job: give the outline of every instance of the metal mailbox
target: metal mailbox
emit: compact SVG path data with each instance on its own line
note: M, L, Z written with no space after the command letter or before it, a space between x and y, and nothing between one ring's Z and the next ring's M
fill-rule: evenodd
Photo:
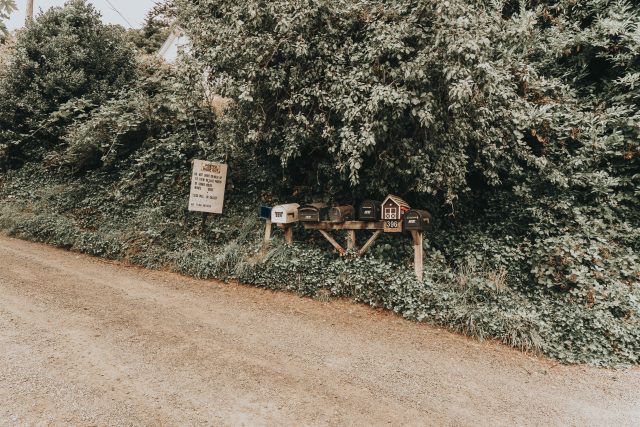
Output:
M271 215L272 209L270 206L260 206L258 210L258 214L260 219L270 220L271 219Z
M298 217L300 222L318 222L326 220L328 216L328 208L326 204L317 202L319 203L313 203L300 207L298 213Z
M404 216L403 221L404 231L421 231L426 230L432 228L432 218L431 214L427 211L423 210L409 210Z
M381 202L372 200L365 200L360 204L358 212L358 219L365 221L377 221L381 219Z
M279 224L288 224L298 222L298 210L300 205L296 203L289 204L274 206L271 211L271 219L272 223Z
M343 205L339 206L332 207L329 211L329 221L333 223L344 223L342 222L353 220L355 211L354 207L351 205Z

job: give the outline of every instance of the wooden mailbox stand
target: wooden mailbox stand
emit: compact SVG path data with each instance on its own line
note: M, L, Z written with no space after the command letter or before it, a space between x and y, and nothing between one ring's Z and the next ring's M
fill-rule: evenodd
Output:
M423 269L424 263L423 256L423 232L419 231L410 231L413 239L414 255L414 267L415 273L419 281L423 281Z
M357 242L355 230L372 230L376 231L373 235L358 252L358 256L362 256L373 244L382 233L383 225L382 221L373 222L361 221L346 221L342 223L334 223L325 221L314 223L303 223L305 229L318 230L341 255L345 254L347 250L355 249ZM328 232L334 230L347 230L347 249L343 248Z
M339 252L341 256L345 255L347 250L356 249L356 230L372 230L375 232L357 252L357 256L363 256L376 241L384 232L384 221L346 221L342 223L332 223L327 221L315 223L303 223L304 228L308 230L318 230L333 247ZM420 231L410 231L413 239L414 257L414 265L415 273L419 281L423 281L423 233ZM341 246L328 232L335 230L347 230L347 249Z
M283 229L285 241L288 245L293 243L293 229L294 223L289 224L276 224L279 228ZM268 244L272 238L273 228L273 224L271 220L266 220L265 223L264 244Z
M265 222L266 223L264 237L264 242L268 242L271 240L272 232L272 223L270 219L266 219Z
M343 256L350 250L358 249L355 255L363 256L374 244L381 235L386 232L393 233L410 232L413 241L415 274L419 281L423 281L423 232L432 222L431 216L427 211L413 210L400 198L393 196L388 196L380 209L379 202L367 201L363 203L360 215L376 217L381 213L388 220L368 221L358 221L352 220L355 209L349 205L335 207L330 210L323 204L317 204L306 205L301 209L318 208L317 219L323 218L328 211L328 218L315 222L300 221L306 230L318 230L325 239ZM266 220L264 240L266 245L271 240L273 224L284 230L284 237L287 244L293 244L293 226L299 222L298 216L299 204L286 204L271 208L264 206L260 208L259 214L261 218ZM370 230L374 232L361 248L357 248L356 230ZM334 239L330 232L335 230L343 230L347 231L346 249Z

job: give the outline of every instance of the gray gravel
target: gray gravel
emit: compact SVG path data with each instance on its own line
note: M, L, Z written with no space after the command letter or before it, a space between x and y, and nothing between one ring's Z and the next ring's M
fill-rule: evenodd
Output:
M640 425L640 370L613 371L584 367L566 367L490 342L478 342L429 326L408 322L390 314L343 301L324 303L238 285L195 280L169 273L147 271L0 236L0 426L11 425L481 425Z

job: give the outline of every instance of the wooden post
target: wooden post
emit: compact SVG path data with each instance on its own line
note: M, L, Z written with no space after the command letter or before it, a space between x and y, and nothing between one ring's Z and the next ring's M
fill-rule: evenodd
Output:
M347 250L351 250L355 248L356 242L356 235L355 230L347 230Z
M265 243L270 241L271 240L272 230L272 223L270 219L268 219L264 222L266 222L264 238Z
M419 231L411 231L413 239L414 253L414 263L415 273L419 281L422 282L423 280L423 233Z
M358 256L363 256L379 237L383 234L383 230L377 230L358 252Z
M323 230L319 230L322 235L329 241L340 254L341 255L345 255L345 251L343 247L334 240L327 232Z
M204 232L205 230L208 217L208 214L204 212L202 212L202 217L200 229L201 229L201 232Z
M293 242L293 228L292 224L286 224L284 228L285 242L288 244L292 244Z

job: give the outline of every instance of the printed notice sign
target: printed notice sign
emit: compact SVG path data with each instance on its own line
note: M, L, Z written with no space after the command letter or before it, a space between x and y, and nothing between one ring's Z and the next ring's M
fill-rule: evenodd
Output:
M194 160L193 165L189 203L189 210L194 211L222 214L223 209L227 172L227 165L201 160Z

